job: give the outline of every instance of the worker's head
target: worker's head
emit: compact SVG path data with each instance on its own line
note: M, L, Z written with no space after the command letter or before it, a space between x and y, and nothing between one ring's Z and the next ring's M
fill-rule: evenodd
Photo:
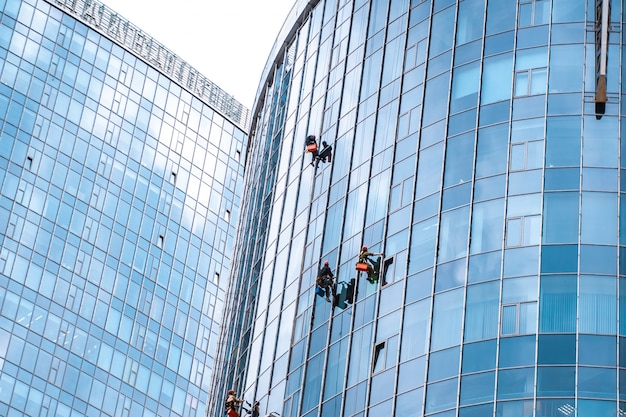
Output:
M368 249L368 247L367 246L363 246L362 249L362 251L367 251Z
M329 261L327 259L325 262L324 260L324 265L327 266L329 265Z
M231 389L231 390L228 391L228 395L234 395L235 393L235 391Z

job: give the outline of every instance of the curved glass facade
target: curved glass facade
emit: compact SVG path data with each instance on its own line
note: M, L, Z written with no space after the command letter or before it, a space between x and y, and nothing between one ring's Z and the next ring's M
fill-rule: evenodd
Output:
M247 401L260 400L262 411L288 417L370 416L515 417L617 416L626 412L626 370L624 261L624 203L621 159L623 2L586 0L324 0L297 2L276 43L255 102L242 208L242 227L236 242L234 269L243 282L232 296L232 326L225 330L217 394L233 386ZM355 279L354 301L334 306L315 294L315 277L324 260L329 260L343 294ZM371 284L354 268L362 244L383 255L380 280ZM334 147L332 162L313 165L305 150L305 137L314 134ZM598 18L603 9L607 12L605 39ZM597 91L606 80L606 105Z
M225 93L213 89L212 101L198 89L200 78L168 51L100 3L93 1L0 0L0 416L202 416L213 371L224 294L231 267L231 253L239 210L246 146L245 121L221 105ZM159 51L148 60L145 51Z

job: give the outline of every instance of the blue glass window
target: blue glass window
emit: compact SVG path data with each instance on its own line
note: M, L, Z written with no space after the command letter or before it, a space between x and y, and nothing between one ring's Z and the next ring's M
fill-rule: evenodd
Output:
M578 368L578 393L579 397L603 398L614 399L616 398L617 390L616 382L617 380L616 369L581 367Z
M578 241L579 205L579 194L574 192L559 192L557 193L546 193L544 196L544 202L543 243L573 243Z
M414 360L404 363L399 366L398 377L398 392L403 392L410 389L419 387L423 385L425 381L425 368L426 356L423 356Z
M583 69L583 49L582 45L560 45L558 46L552 46L550 50L550 65L549 92L554 93L582 91Z
M526 401L514 401L498 402L496 410L496 417L521 416L528 417L533 416L534 408L533 400ZM556 415L554 414L544 414L547 415Z
M495 380L495 371L464 376L461 379L461 386L460 405L466 405L484 402L493 400Z
M479 61L465 66L455 68L453 72L451 97L450 108L450 113L455 113L473 107L477 105L480 70Z
M405 308L401 342L401 360L406 360L425 354L428 341L428 328L430 305L430 300L425 300L409 305Z
M454 378L449 380L428 385L426 395L426 412L430 413L444 410L449 408L453 408L456 404L458 388L458 378Z
M468 276L468 283L475 283L495 279L500 277L502 259L500 251L471 256L469 261Z
M533 396L534 386L534 368L518 368L520 369L502 370L498 371L497 396L497 400L531 397Z
M435 296L433 315L433 319L431 341L431 350L436 350L460 344L462 332L463 302L464 293L462 288L442 293Z
M501 2L493 1L488 1L487 6L487 22L486 33L488 35L508 30L514 29L516 22L516 12L517 6L516 2L510 1Z
M438 262L444 262L450 260L459 258L467 255L467 248L469 236L468 230L469 222L469 207L466 206L461 208L444 213L441 218L441 225L439 243Z
M476 164L476 178L493 175L505 172L506 168L508 148L508 126L505 124L479 129L478 142Z
M573 396L575 388L575 367L539 367L537 373L537 396L545 397L566 396Z
M474 133L470 133L448 139L446 147L446 158L444 174L444 186L446 187L464 183L464 182L471 181L473 172Z
M580 279L579 288L579 332L584 333L609 334L616 334L616 328L617 318L616 314L617 288L617 283L614 277L590 276L581 275Z
M500 286L498 281L491 281L493 282L469 286L467 290L466 312L465 325L464 329L465 335L464 340L468 342L495 337L497 336L499 305Z
M541 276L540 287L539 332L576 332L576 324L577 280L575 275L562 275L560 276Z
M470 254L490 251L500 249L502 244L502 240L504 209L504 199L498 199L482 203L474 204L472 214L472 224Z
M617 229L617 194L589 192L583 192L582 197L582 207L581 211L582 215L581 224L581 243L604 244L615 244L617 237L615 232Z
M459 372L460 350L458 346L452 348L432 353L429 358L428 375L428 381L432 382L448 378L458 374Z
M535 336L522 336L518 337L501 338L500 342L499 361L498 366L502 368L520 366L529 366L535 364Z
M580 166L581 138L581 124L580 117L564 116L562 117L552 117L548 118L546 139L546 160L545 164L547 168L563 166Z
M496 339L486 341L467 344L463 345L462 373L470 373L488 370L495 368L496 350Z
M576 364L576 341L574 334L561 335L540 335L538 342L538 364L546 365L565 364Z
M610 417L617 417L617 412L614 401L585 400L578 400L578 417L593 417L597 416Z
M549 23L550 12L549 14L550 6L550 2L546 0L520 0L519 11L519 27L545 24Z

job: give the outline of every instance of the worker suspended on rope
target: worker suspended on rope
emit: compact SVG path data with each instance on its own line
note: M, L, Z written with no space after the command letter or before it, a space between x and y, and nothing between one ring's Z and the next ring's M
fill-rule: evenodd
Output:
M244 401L236 397L236 392L232 389L228 391L228 395L225 404L226 410L226 414L230 417L239 417L238 409L239 405Z
M332 158L332 146L327 143L326 141L322 141L322 149L320 150L318 146L317 139L315 135L308 135L305 142L306 146L306 151L312 155L311 165L315 165L316 168L321 160L322 163L331 162Z
M356 266L357 271L362 272L367 272L367 278L368 282L372 283L376 283L378 281L380 270L380 259L372 259L372 257L381 257L383 253L375 253L369 252L367 246L363 246L358 258Z
M323 267L319 271L316 281L317 288L316 293L321 296L325 295L326 301L330 302L331 289L333 285L333 281L334 275L329 265L329 261L326 260Z

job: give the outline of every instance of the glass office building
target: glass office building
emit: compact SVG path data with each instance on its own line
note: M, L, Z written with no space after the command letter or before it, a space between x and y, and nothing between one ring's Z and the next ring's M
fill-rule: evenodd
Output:
M272 50L255 102L241 216L242 232L236 240L234 269L244 282L233 291L232 325L225 334L216 392L234 387L242 398L261 401L262 414L279 413L282 417L388 416L487 417L614 417L626 413L626 320L625 213L621 132L624 89L623 53L624 3L616 0L303 0L296 3ZM336 307L315 294L315 276L326 259L335 273L341 297ZM354 269L362 244L383 255L379 281L370 283ZM304 141L310 133L334 146L333 161L313 166Z
M203 416L213 369L224 294L231 267L231 252L238 215L246 148L247 110L163 46L98 1L87 0L0 0L0 416Z

